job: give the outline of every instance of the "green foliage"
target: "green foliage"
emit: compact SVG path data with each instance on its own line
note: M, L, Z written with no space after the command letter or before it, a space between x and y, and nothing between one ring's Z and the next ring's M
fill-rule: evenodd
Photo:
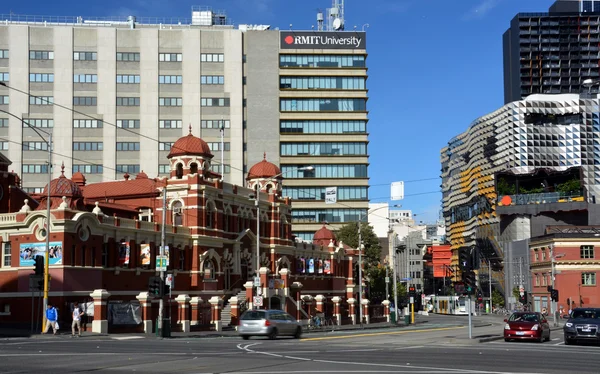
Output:
M503 296L500 291L497 290L493 290L492 295L492 304L494 307L498 307L503 308L505 305L505 300ZM517 289L517 293L518 295L518 291Z
M363 257L362 259L365 273L365 275L371 274L372 270L377 267L380 262L381 254L381 247L378 239L373 230L373 228L366 223L361 223L362 245L364 246ZM337 231L335 234L338 241L342 241L349 246L353 248L358 248L358 231L356 223L348 223Z
M545 192L545 191L544 187L535 187L528 189L524 187L520 187L519 190L519 194L530 194L541 193Z
M511 185L507 182L505 178L499 178L497 184L497 189L498 195L512 195L516 194L516 188L515 184Z
M581 185L579 180L577 179L573 179L566 182L562 183L557 186L557 191L566 194L571 194L576 192L580 192L581 188Z
M520 296L519 289L518 287L514 287L512 291L513 296L517 299L519 299Z
M384 266L377 266L372 268L365 272L366 278L368 280L371 294L378 294L385 295L386 283L385 285L386 267ZM391 274L391 269L388 269L388 274L392 275ZM389 288L391 289L392 285L390 283Z
M402 300L407 297L407 292L406 285L405 283L397 282L397 286L396 288L397 296L400 304L401 300Z

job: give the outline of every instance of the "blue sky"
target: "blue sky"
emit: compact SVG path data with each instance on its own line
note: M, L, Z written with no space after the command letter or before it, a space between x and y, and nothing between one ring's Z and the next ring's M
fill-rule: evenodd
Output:
M369 80L370 184L371 202L387 202L390 195L389 184L394 181L429 180L405 183L405 201L398 202L418 215L416 219L430 222L436 219L440 208L440 150L450 138L465 130L474 119L503 106L502 36L517 12L545 12L555 0L382 0L376 1L346 0L346 28L369 26L367 40ZM191 5L210 6L216 9L225 9L234 23L266 24L283 29L309 29L315 22L317 9L330 8L332 0L133 0L129 1L95 0L54 2L35 0L17 2L6 0L0 9L0 13L39 15L88 16L191 17Z

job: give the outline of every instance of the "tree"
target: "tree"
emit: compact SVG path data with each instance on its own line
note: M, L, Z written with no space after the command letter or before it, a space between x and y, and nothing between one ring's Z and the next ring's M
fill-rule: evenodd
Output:
M514 287L512 291L513 296L518 300L520 296L519 288L518 287Z
M505 304L505 300L501 292L497 290L493 290L492 295L492 305L496 307L500 307L503 308Z
M369 274L372 269L377 267L380 262L381 254L381 248L379 242L379 240L375 234L372 227L366 223L361 223L362 244L364 248L362 259L364 268L365 274ZM353 248L358 248L358 232L356 223L349 223L342 227L335 233L338 241L341 241Z

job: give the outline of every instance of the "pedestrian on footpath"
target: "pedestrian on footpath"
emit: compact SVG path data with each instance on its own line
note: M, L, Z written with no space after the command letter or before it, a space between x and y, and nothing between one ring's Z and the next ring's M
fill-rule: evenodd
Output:
M84 314L81 310L77 301L76 303L75 301L72 314L73 321L72 322L72 337L75 337L75 327L77 327L78 333L78 337L81 337L81 318Z
M46 322L45 329L42 333L44 334L49 333L48 332L51 326L53 330L53 334L56 335L57 333L58 328L58 324L57 320L58 316L57 310L53 306L51 303L48 303L46 311Z

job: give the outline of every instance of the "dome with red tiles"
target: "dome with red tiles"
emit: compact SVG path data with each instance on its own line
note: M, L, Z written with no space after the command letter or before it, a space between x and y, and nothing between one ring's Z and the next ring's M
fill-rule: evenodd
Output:
M203 156L212 158L213 155L208 145L205 141L200 138L193 136L191 130L191 126L188 135L179 139L172 145L168 158L179 156L193 155L198 156Z
M256 164L249 170L247 178L248 180L260 178L272 178L278 175L278 179L282 179L281 170L274 164L266 160L266 152L262 161Z
M136 175L136 179L148 179L148 175L143 171L142 171Z
M85 186L86 182L86 179L84 175L80 172L76 172L72 175L71 180L74 182L79 186Z
M81 190L77 183L65 177L64 172L64 163L61 168L61 176L52 180L50 183L50 196L53 197L84 197ZM48 196L48 185L44 188L43 196Z
M336 239L335 234L330 230L326 227L324 226L316 232L313 237L313 242L317 244L319 244L328 245L330 241L331 240L335 241Z

